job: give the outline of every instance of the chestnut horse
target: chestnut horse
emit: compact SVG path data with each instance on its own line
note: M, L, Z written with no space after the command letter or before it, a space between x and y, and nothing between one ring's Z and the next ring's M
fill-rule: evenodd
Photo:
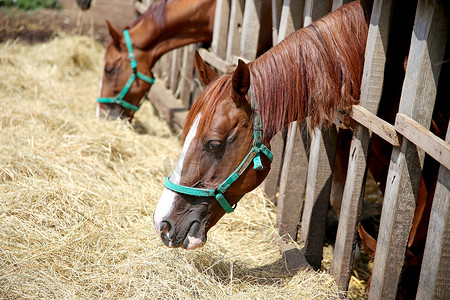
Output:
M112 38L106 49L104 70L100 85L100 89L97 110L97 117L109 116L113 118L132 119L135 112L140 107L140 101L147 92L154 81L151 69L158 59L165 53L176 48L192 43L203 42L210 42L212 38L216 1L212 0L158 0L149 7L145 13L123 32L119 31L107 20L108 28ZM262 19L270 23L261 26L260 39L258 46L258 54L262 53L271 47L271 0L263 0Z
M275 134L291 122L310 117L312 128L333 119L338 108L347 108L358 102L368 28L369 10L358 1L342 7L309 26L296 31L279 44L248 65L240 62L233 74L219 76L203 62L198 54L195 59L201 82L207 87L200 95L188 114L183 131L184 146L178 163L172 176L166 180L166 185L154 214L154 225L166 246L192 249L203 246L207 239L207 232L225 213L232 211L233 207L244 194L254 189L263 181L270 169L270 153L265 148ZM261 126L252 119L256 116L256 120L262 119Z
M108 117L116 118L131 119L139 106L142 99L152 84L152 80L146 80L136 75L133 81L129 79L134 75L141 74L149 78L154 78L151 69L157 60L165 53L173 49L192 43L210 41L212 37L215 7L215 0L176 0L172 1L158 0L149 7L146 12L142 15L124 32L119 31L107 20L107 25L112 38L106 49L105 58L105 66L100 85L99 100L97 108L97 117L103 116L105 111Z

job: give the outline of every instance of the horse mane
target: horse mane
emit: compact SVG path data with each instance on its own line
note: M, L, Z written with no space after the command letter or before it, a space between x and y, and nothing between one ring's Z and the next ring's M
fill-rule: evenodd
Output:
M130 28L132 28L139 23L139 22L144 21L149 17L151 16L155 26L156 26L160 28L164 26L165 26L166 18L166 9L167 1L169 0L158 0L151 4L145 12L130 25Z
M254 61L249 64L253 94L260 108L263 122L264 135L269 138L293 121L310 117L310 129L332 120L339 108L347 108L359 102L361 80L364 63L365 47L368 31L368 24L369 18L359 1L355 1L338 9L312 24L293 33L280 43Z
M268 141L277 132L293 121L310 117L309 129L311 129L333 120L338 108L348 108L359 101L362 74L364 63L365 47L368 31L369 15L365 9L365 4L355 1L342 7L310 25L295 32L254 61L249 63L252 93L258 104L262 117L264 140ZM189 112L183 131L183 140L197 115L201 111L209 113L203 115L199 128L207 129L214 114L215 105L231 87L231 74L222 76L205 88Z

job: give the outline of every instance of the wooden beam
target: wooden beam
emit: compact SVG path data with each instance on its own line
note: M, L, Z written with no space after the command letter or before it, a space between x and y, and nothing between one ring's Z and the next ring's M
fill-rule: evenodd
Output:
M226 54L226 60L231 61L232 55L238 55L240 50L241 35L242 31L243 15L245 0L231 0L231 8L229 26L227 45Z
M406 138L411 142L419 147L448 169L450 169L450 144L448 141L444 141L438 137L414 120L406 115L398 113L396 117L395 125L395 129Z
M446 299L450 293L450 278L449 274L450 266L450 171L448 167L440 166L438 178L429 223L426 244L422 264L421 271L416 299ZM450 141L450 126L448 127L446 139L447 143Z
M421 175L421 170L425 154L405 138L401 146L393 148L386 186L376 250L371 282L369 299L392 299L396 297L407 245L412 224ZM447 40L447 28L445 11L441 0L419 0L416 12L416 16L411 43L408 63L405 76L400 103L399 112L409 116L425 127L429 128L436 95L437 85Z
M216 2L215 17L212 42L211 47L213 52L220 58L225 59L226 53L226 48L228 32L228 28L230 11L230 0L217 0Z
M337 284L340 290L347 290L353 268L356 239L356 229L360 214L365 186L368 153L370 138L369 130L363 126L375 127L365 121L372 120L375 116L381 96L384 77L384 72L386 57L386 51L392 10L391 8L392 0L375 0L373 7L366 46L365 61L362 82L362 91L360 101L363 106L367 105L370 111L360 106L354 106L351 114L359 124L355 123L351 144L347 175L345 183L340 213L338 228L330 272L336 279ZM371 122L377 124L376 128L386 128L390 127L377 119Z
M353 105L350 115L353 119L379 136L394 146L400 146L400 140L394 126L380 118L375 115L360 105Z
M310 152L304 208L302 218L302 223L299 241L304 243L303 251L310 264L316 269L320 269L322 257L326 218L329 204L332 179L332 171L334 166L334 162L336 147L336 141L337 133L336 128L333 124L331 127L327 128L316 129L312 138Z
M198 51L202 58L211 66L224 73L229 73L234 70L235 66L235 65L227 61L222 59L213 53L201 47Z
M290 124L287 137L282 169L280 179L279 195L277 204L277 227L279 235L288 240L296 240L297 236L298 226L303 208L305 188L308 169L308 154L309 144L304 144L308 139L306 129L306 122L294 122ZM298 128L300 123L303 128Z
M243 16L242 32L240 46L240 55L250 60L256 59L257 49L259 37L262 0L247 0L245 3L244 15Z
M186 109L190 109L191 105L191 92L194 87L194 55L196 46L193 44L183 47L183 58L181 74L180 85L180 98L183 104Z

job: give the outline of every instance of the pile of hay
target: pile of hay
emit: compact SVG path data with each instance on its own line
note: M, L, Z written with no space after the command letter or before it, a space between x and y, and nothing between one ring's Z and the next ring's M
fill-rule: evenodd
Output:
M190 251L166 248L156 234L152 224L152 214L163 188L163 179L170 173L181 149L178 137L172 134L166 124L155 115L150 104L146 103L137 114L134 126L118 121L100 121L95 118L96 99L104 49L86 37L59 37L47 43L33 46L12 42L0 44L0 172L0 298L73 298L224 299L332 299L340 296L332 277L325 273L307 270L295 275L287 273L277 245L270 238L274 231L275 210L259 190L244 197L235 213L226 216L210 231L207 245L200 250Z

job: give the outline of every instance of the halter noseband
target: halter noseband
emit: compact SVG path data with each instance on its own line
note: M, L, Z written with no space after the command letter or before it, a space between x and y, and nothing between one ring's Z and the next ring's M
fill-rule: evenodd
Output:
M139 109L140 105L138 106L133 105L125 100L124 98L136 78L136 77L150 84L151 85L155 82L155 78L150 77L141 73L137 71L137 64L134 53L133 54L133 49L128 30L124 30L123 32L125 39L127 48L129 55L128 57L132 68L133 72L125 85L117 97L100 97L96 100L100 103L110 103L110 104L114 103L131 110L136 111Z
M259 171L263 169L260 154L263 153L272 162L273 158L273 154L262 142L262 125L261 116L256 103L253 98L250 90L251 101L254 108L254 123L253 121L254 139L253 146L247 155L237 168L224 182L214 189L207 189L184 186L171 182L169 177L166 177L165 183L165 187L175 192L187 195L201 197L215 197L227 214L233 212L236 205L233 208L226 199L224 195L226 191L244 172L253 160L253 168Z

